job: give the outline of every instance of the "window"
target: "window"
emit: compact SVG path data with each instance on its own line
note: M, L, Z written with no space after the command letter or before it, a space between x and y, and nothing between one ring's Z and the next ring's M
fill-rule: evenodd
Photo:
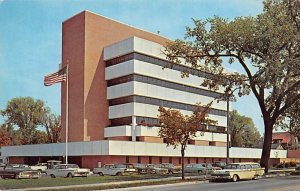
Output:
M120 118L110 119L110 126L115 126L130 125L132 122L132 117L130 116L131 117L126 117Z
M191 105L165 100L154 98L142 96L125 96L127 97L123 97L109 100L109 106L117 105L122 104L135 102L138 103L142 103L147 104L160 106L173 108L175 109L191 111L195 111L196 107L195 105ZM209 114L224 116L227 116L227 112L223 110L220 110L211 108L209 111Z

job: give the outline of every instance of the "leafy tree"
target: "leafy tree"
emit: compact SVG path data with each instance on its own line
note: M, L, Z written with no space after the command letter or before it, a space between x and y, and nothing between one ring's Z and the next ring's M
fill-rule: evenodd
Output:
M181 153L182 175L182 179L184 179L184 160L185 152L188 142L196 136L196 132L202 128L201 124L208 123L215 123L214 121L207 119L207 114L208 114L211 103L202 108L198 105L196 110L189 116L185 116L178 110L171 109L167 109L159 106L159 111L160 113L158 117L160 121L160 125L159 136L166 140L167 146L171 145L175 148L179 145L181 148ZM204 130L204 128L201 129Z
M46 130L47 136L47 142L50 143L55 143L60 142L61 123L61 119L59 115L57 116L53 114L47 113L44 117L42 123Z
M260 134L256 127L255 126L251 118L245 116L241 116L236 110L233 110L230 114L230 126L231 142L232 146L237 147L253 147L260 139Z
M224 87L235 88L241 87L241 92L245 95L252 91L258 102L264 122L264 140L263 149L261 157L261 164L265 169L267 174L272 140L272 133L274 126L283 120L289 108L296 104L300 97L299 89L300 87L300 26L300 0L266 0L264 3L264 8L263 12L255 17L238 17L232 20L216 17L205 20L194 20L195 26L192 28L188 27L185 40L176 40L167 44L164 52L171 63L178 64L183 62L189 66L198 69L207 73L208 79L204 81L202 85L214 90ZM236 72L230 73L224 71L223 59L231 64L240 65L246 73L242 74ZM183 76L189 76L188 70Z
M4 125L1 125L0 130L0 148L3 146L11 145L11 140L9 135Z
M37 130L34 132L32 143L33 144L37 144L48 143L48 137L45 131Z
M35 142L34 139L36 132L36 130L37 126L42 124L42 121L43 117L47 111L45 107L44 102L41 100L34 100L33 98L29 97L17 97L19 98L14 98L9 101L7 105L6 109L2 110L1 113L5 118L6 116L6 124L10 124L15 125L19 127L20 138L21 140L21 144L32 144Z

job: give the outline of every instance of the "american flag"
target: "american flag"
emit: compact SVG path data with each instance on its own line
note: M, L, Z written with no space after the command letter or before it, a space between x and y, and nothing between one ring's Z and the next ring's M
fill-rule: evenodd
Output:
M46 86L50 86L54 84L59 82L66 81L67 77L67 66L65 66L65 67L61 69L57 72L50 74L49 74L44 77L44 85Z

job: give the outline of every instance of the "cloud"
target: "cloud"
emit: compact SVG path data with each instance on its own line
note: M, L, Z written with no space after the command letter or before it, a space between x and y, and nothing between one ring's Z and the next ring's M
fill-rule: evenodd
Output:
M5 0L0 0L0 6L4 1Z

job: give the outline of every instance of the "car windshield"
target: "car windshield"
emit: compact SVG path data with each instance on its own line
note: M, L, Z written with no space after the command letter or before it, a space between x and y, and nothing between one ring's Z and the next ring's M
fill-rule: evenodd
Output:
M238 164L230 164L226 165L225 169L240 169L240 165Z

